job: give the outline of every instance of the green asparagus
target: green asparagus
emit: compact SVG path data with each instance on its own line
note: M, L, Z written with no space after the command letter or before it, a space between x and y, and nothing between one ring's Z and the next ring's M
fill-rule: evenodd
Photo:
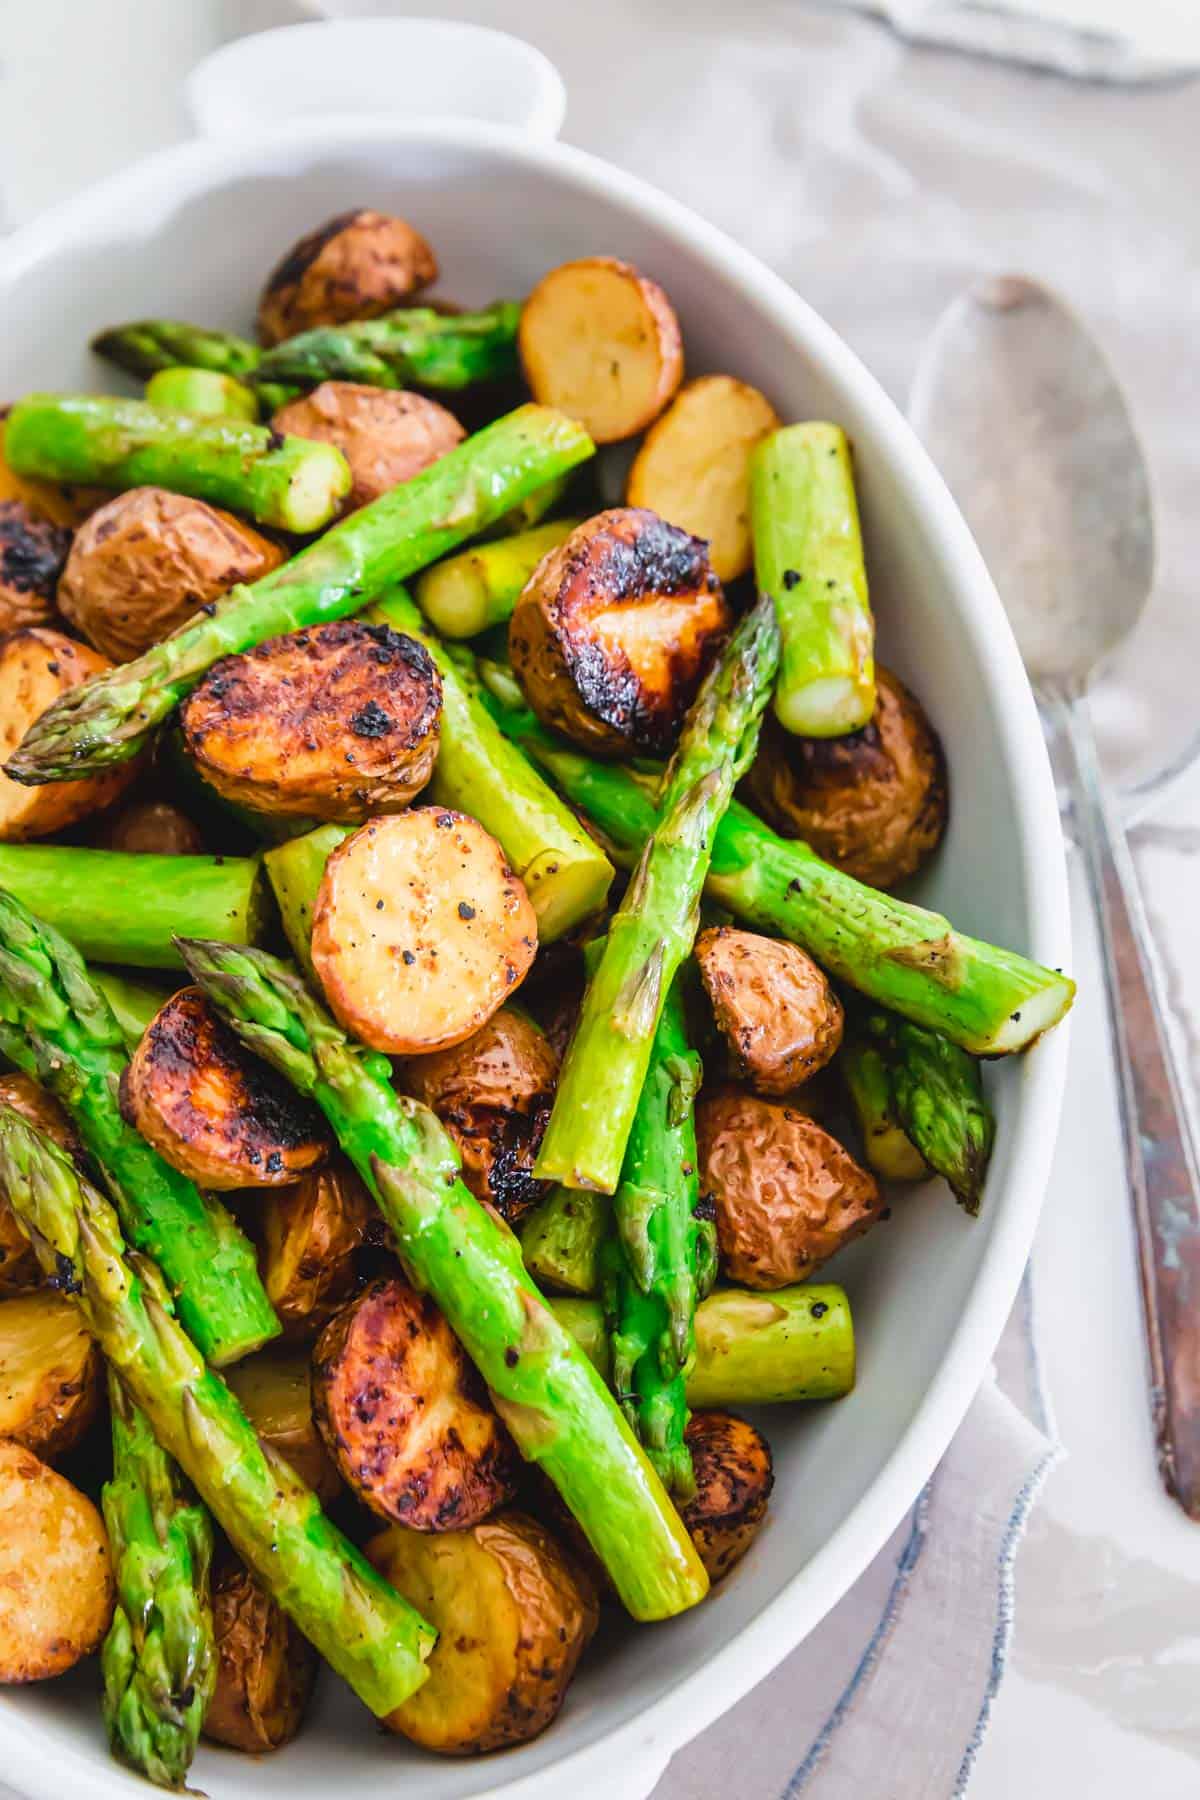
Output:
M124 1045L131 1054L139 1043L145 1031L169 996L170 991L131 980L113 970L92 968L90 972L93 982L108 1004L119 1028Z
M119 1378L109 1370L114 1474L103 1490L103 1509L116 1575L117 1603L102 1653L105 1722L114 1754L159 1786L182 1789L216 1682L217 1665L209 1591L209 1575L213 1544L211 1522L204 1507L184 1494L178 1470L158 1443L144 1414L131 1402Z
M889 1070L879 1047L870 1040L846 1037L837 1060L856 1118L867 1164L881 1179L899 1182L920 1181L930 1176L929 1167L899 1121Z
M352 827L328 823L271 849L264 854L264 862L275 896L285 934L293 953L310 980L316 980L311 954L313 909L327 860L332 851L351 834Z
M31 784L70 779L128 759L139 751L153 730L221 656L249 649L268 638L359 612L376 594L453 550L530 492L593 454L591 441L579 426L550 408L523 406L467 440L422 472L347 517L291 560L247 588L237 587L206 616L201 614L136 660L73 688L40 717L6 766L10 777Z
M865 727L875 710L874 627L868 596L849 442L839 426L807 422L776 431L758 443L751 457L751 521L757 586L775 599L783 646L773 708L786 731L823 739Z
M281 437L265 426L160 409L140 400L112 396L33 394L16 403L8 417L5 435L5 456L16 473L63 482L96 484L121 489L147 485L164 487L250 516L263 525L299 534L317 531L329 523L351 489L351 473L343 453L333 445L298 437Z
M562 1066L556 1097L535 1166L537 1177L612 1193L616 1187L658 1020L671 980L692 948L698 923L699 905L716 830L737 782L754 755L762 712L769 699L778 659L779 638L772 602L766 597L741 619L705 680L687 716L676 751L664 777L658 816L622 901L611 922L601 962L587 987L577 1027Z
M563 542L580 521L566 518L459 552L423 573L414 585L414 596L426 618L444 638L467 639L509 619L522 590L542 557Z
M586 1190L576 1190L555 1184L521 1226L520 1235L525 1266L538 1282L573 1295L586 1296L598 1293L600 1285L600 1249L608 1232L611 1208L609 1197Z
M377 318L317 328L295 335L261 354L251 380L311 387L331 378L390 388L416 386L437 390L457 390L478 382L506 379L517 373L516 335L521 309L516 302L497 302L481 312L444 315L428 308L405 308Z
M43 1269L76 1299L90 1330L163 1448L175 1459L240 1555L304 1634L377 1716L385 1717L421 1686L436 1633L325 1517L316 1498L281 1457L264 1449L227 1385L209 1369L176 1318L167 1286L154 1262L126 1251L115 1212L99 1192L80 1178L65 1155L12 1110L0 1109L0 1188L31 1238Z
M232 376L199 368L177 367L159 371L147 381L144 397L149 404L166 410L203 415L223 416L253 422L259 419L259 401L255 392Z
M522 1454L548 1474L606 1567L624 1604L639 1620L671 1616L700 1601L708 1587L703 1567L665 1491L605 1386L575 1341L557 1322L525 1272L516 1239L470 1192L461 1180L459 1154L436 1116L423 1105L395 1094L386 1059L354 1047L293 969L263 952L192 941L181 945L192 975L248 1046L322 1106L339 1142L375 1196L412 1280L432 1296L475 1364Z
M257 368L261 353L256 344L233 333L212 330L179 321L151 319L110 328L94 336L90 347L95 353L135 376L148 377L159 371L181 367L201 369L240 378Z
M177 1297L181 1320L209 1362L220 1365L250 1353L279 1332L278 1323L258 1275L254 1250L224 1207L164 1161L122 1117L117 1096L126 1060L122 1031L77 951L54 929L35 917L11 895L0 889L0 1047L24 1072L34 1074L65 1106L111 1190L131 1242L159 1262Z
M985 1095L978 1061L939 1034L875 1010L865 1020L865 1033L881 1052L888 1071L891 1094L899 1124L929 1167L946 1179L957 1199L971 1215L977 1215L995 1136L995 1121Z

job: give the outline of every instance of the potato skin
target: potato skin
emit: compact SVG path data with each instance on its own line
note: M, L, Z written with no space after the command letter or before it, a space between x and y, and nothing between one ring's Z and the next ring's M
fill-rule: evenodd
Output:
M185 855L203 853L204 845L200 830L189 817L167 801L139 801L123 806L114 819L109 822L102 841L106 847L126 852Z
M466 1529L503 1505L514 1494L519 1459L506 1430L490 1406L481 1381L436 1305L398 1276L374 1282L333 1317L313 1352L313 1412L327 1447L343 1479L372 1512L420 1531L435 1532Z
M26 626L49 623L55 618L55 591L71 545L71 531L36 513L21 500L0 500L0 633Z
M366 1544L367 1558L440 1630L423 1687L385 1720L387 1727L427 1749L449 1755L479 1754L533 1739L553 1721L599 1617L590 1586L539 1522L512 1510L467 1530L430 1538L395 1525Z
M255 1196L260 1247L260 1270L269 1297L282 1324L285 1338L293 1342L308 1342L323 1329L353 1286L355 1253L364 1242L373 1211L371 1199L355 1171L342 1159L335 1158L329 1165L305 1175L300 1181Z
M843 1040L844 1012L824 973L799 946L737 928L723 926L704 930L696 940L695 955L717 1025L728 1048L734 1074L764 1095L788 1094L830 1061Z
M50 1463L60 1459L78 1444L98 1412L103 1384L102 1358L71 1300L45 1289L5 1300L0 1306L0 1436L19 1443Z
M63 616L97 648L117 662L133 659L239 583L252 583L283 562L279 547L233 516L202 501L155 487L140 487L119 494L95 511L77 532L58 587L58 604Z
M260 298L257 320L259 341L267 347L318 326L374 317L405 304L438 277L436 256L426 241L407 221L362 207L337 215L297 241L273 269Z
M59 697L83 681L112 667L107 658L47 627L30 626L0 637L0 765L16 749L30 726ZM33 787L22 786L0 772L0 842L14 842L46 836L64 829L113 801L134 779L139 765L133 760L92 778Z
M466 432L449 410L430 398L408 391L393 391L358 383L327 381L274 413L273 428L282 434L332 443L346 455L353 479L346 510L359 508L425 469L461 442Z
M670 751L716 644L729 624L729 611L704 543L643 508L613 508L586 521L541 561L519 599L509 625L509 656L530 704L543 721L595 753L617 755L635 751L655 756Z
M747 1421L730 1413L709 1411L693 1414L684 1433L692 1458L697 1490L694 1498L681 1508L681 1515L713 1584L719 1581L748 1550L764 1518L774 1482L773 1463L769 1445L761 1433Z
M240 1041L196 986L172 994L151 1022L121 1078L120 1101L123 1115L172 1165L204 1187L219 1190L284 1185L316 1166L327 1157L331 1141L317 1110L298 1096L290 1084L242 1047Z
M442 691L440 676L424 646L388 627L346 620L268 640L252 650L218 660L193 691L180 712L186 748L203 777L225 799L263 812L307 816L347 823L405 808L431 777L439 743Z
M884 1200L875 1178L854 1161L842 1145L807 1114L792 1106L732 1090L702 1097L696 1115L701 1194L714 1204L722 1270L731 1281L765 1291L804 1280L846 1243L865 1232L883 1213Z
M85 1153L67 1115L55 1098L30 1078L19 1072L0 1076L0 1107L9 1107L49 1137L83 1166ZM12 1296L29 1292L41 1286L42 1279L38 1260L7 1199L0 1193L0 1302Z
M0 1684L32 1682L61 1674L98 1647L112 1619L114 1589L108 1542L99 1512L90 1500L23 1446L0 1439Z
M214 1741L251 1754L273 1751L289 1741L300 1728L317 1673L318 1657L301 1632L231 1551L218 1562L212 1585L212 1611L217 1660L216 1684L202 1724L204 1735Z
M919 702L893 673L876 665L877 701L875 716L863 730L840 737L813 740L790 735L766 716L759 754L746 780L751 796L769 822L784 835L803 838L820 856L868 885L889 890L914 873L941 842L948 816L946 768L941 744Z

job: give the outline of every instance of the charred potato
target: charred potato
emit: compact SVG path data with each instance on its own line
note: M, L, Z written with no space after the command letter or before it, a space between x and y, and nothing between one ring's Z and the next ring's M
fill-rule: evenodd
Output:
M325 1443L343 1479L373 1512L421 1531L440 1532L470 1527L512 1498L519 1464L515 1449L462 1347L434 1303L397 1276L374 1282L335 1316L315 1346L313 1362L313 1409Z
M565 263L541 278L524 303L519 327L518 347L526 379L536 400L578 419L598 445L620 440L648 427L678 390L683 374L683 349L678 319L662 287L629 264L610 257L593 257Z
M342 1483L328 1456L313 1415L310 1357L303 1348L288 1350L273 1347L254 1354L223 1371L225 1381L240 1402L259 1439L275 1450L326 1505L342 1492Z
M796 945L733 927L717 927L703 931L696 940L695 956L718 1028L730 1054L734 1073L764 1095L783 1095L797 1087L829 1062L842 1042L844 1012L825 975L806 953Z
M0 1076L0 1107L10 1108L48 1136L76 1160L83 1159L82 1147L66 1114L55 1099L34 1081L22 1073ZM0 1193L0 1300L35 1289L41 1285L40 1265L6 1198Z
M514 1007L503 1007L475 1034L456 1047L405 1061L396 1072L400 1089L431 1106L454 1139L462 1155L464 1180L479 1199L492 1205L509 1224L515 1224L543 1194L546 1185L533 1179L532 1167L548 1115L558 1071L558 1058L545 1034L528 1016Z
M704 543L647 510L627 507L606 511L585 522L539 563L518 601L509 626L509 655L529 702L541 719L593 752L663 754L670 750L716 643L729 624L729 611Z
M259 340L268 347L301 332L320 326L375 317L405 304L437 278L438 268L434 253L424 238L407 221L369 209L355 209L334 217L299 240L273 269L260 299L257 320Z
M95 508L111 497L109 490L65 484L19 475L9 465L4 454L4 421L8 408L0 408L0 504L17 501L38 518L47 520L70 531L82 523Z
M203 1735L214 1741L253 1755L277 1749L294 1737L300 1727L316 1677L318 1662L316 1652L248 1569L230 1551L218 1564L212 1583L212 1613L217 1662L216 1684L204 1718Z
M131 660L240 583L253 583L284 560L278 547L235 517L202 501L155 487L140 487L112 497L77 531L57 590L58 605L64 617L98 649L117 662Z
M55 617L55 591L71 545L71 531L36 513L21 500L0 501L0 633L49 622Z
M99 1409L103 1379L101 1357L73 1302L46 1289L0 1302L0 1437L13 1440L51 1463L66 1455L81 1439Z
M271 423L278 433L332 443L344 453L351 470L353 484L346 505L351 510L366 504L425 469L457 445L466 433L450 411L432 399L410 392L396 392L358 383L327 381L277 411Z
M24 1683L60 1675L98 1647L112 1618L114 1589L107 1536L99 1513L90 1500L23 1446L0 1439L0 1684Z
M541 1525L523 1514L509 1511L471 1529L430 1537L396 1525L369 1541L365 1553L377 1568L439 1631L423 1687L384 1721L389 1728L431 1751L465 1756L528 1741L547 1727L559 1711L582 1652L594 1632L598 1614L590 1589Z
M368 1193L353 1169L343 1161L337 1160L294 1183L262 1195L257 1214L262 1279L287 1339L304 1341L317 1335L349 1293L354 1279L354 1258L365 1237L373 1209Z
M16 750L29 727L62 695L81 682L112 667L107 658L51 629L29 626L0 638L0 765ZM116 799L137 773L136 762L127 762L91 778L32 787L19 785L0 772L0 842L11 842L47 836L70 826Z
M733 1091L702 1097L696 1112L701 1191L714 1205L722 1269L731 1281L756 1289L774 1289L804 1280L845 1244L866 1231L880 1216L885 1205L878 1184L820 1124L795 1107Z
M202 1187L219 1190L277 1186L292 1182L327 1158L330 1140L320 1115L285 1079L247 1051L197 987L187 987L171 996L150 1023L122 1077L120 1097L122 1114L170 1164Z
M167 801L140 801L125 805L109 823L103 839L105 847L126 852L182 855L201 854L205 846L199 829L189 817Z
M876 665L877 703L874 717L864 729L839 738L811 739L789 735L772 718L766 718L758 756L747 779L751 795L767 819L783 834L802 838L824 859L869 885L888 890L914 873L936 848L944 833L948 810L946 774L942 745L918 701L896 676Z
M424 646L386 626L347 620L271 639L244 653L223 658L212 666L183 705L181 720L187 750L205 780L226 800L269 814L288 814L346 822L403 809L429 780L438 750L442 694L440 678Z
M691 1453L696 1483L696 1495L681 1508L681 1515L713 1584L720 1580L748 1550L764 1518L774 1481L772 1458L768 1442L754 1426L738 1416L721 1412L698 1412L691 1417L684 1438Z
M482 1026L517 989L533 961L537 946L536 916L522 882L509 867L501 847L475 820L446 809L425 807L367 823L329 855L314 908L311 958L330 1005L344 1027L372 1048L401 1056L458 1045Z

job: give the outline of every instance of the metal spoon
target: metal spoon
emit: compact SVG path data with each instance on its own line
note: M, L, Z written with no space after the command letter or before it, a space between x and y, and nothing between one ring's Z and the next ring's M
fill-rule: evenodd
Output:
M1121 392L1101 352L1080 322L1051 292L1024 277L988 278L949 306L926 346L914 382L909 415L968 519L996 581L1037 695L1070 757L1073 811L1100 928L1124 1145L1143 1290L1154 1424L1162 1481L1191 1518L1200 1519L1200 1175L1182 1088L1168 1036L1154 954L1128 847L1101 779L1086 692L1099 665L1133 628L1151 591L1154 568L1154 531L1147 467Z

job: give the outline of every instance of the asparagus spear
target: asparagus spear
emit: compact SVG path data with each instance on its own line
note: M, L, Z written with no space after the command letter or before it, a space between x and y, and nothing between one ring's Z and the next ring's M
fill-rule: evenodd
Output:
M264 862L275 896L285 934L292 951L308 977L319 987L311 957L311 940L313 909L327 859L334 849L350 835L353 828L332 822L270 849L264 855Z
M521 309L518 303L499 301L481 312L443 315L429 308L407 308L373 319L316 328L294 336L261 354L252 380L311 387L329 378L393 388L415 385L433 389L461 389L474 383L507 378L517 373L516 333Z
M0 1108L0 1187L31 1238L43 1269L75 1298L93 1335L163 1448L179 1465L241 1556L317 1649L377 1716L385 1717L421 1686L436 1633L325 1517L315 1496L280 1456L266 1452L227 1385L208 1368L177 1320L163 1275L152 1261L127 1252L115 1212L101 1194L79 1176L65 1155L11 1110Z
M700 1303L695 1317L696 1357L686 1374L685 1399L693 1408L722 1408L842 1397L854 1386L855 1356L851 1311L844 1291L838 1286L812 1284L763 1293L737 1289L718 1289ZM559 1321L570 1330L606 1380L611 1372L610 1348L603 1305L597 1299L555 1298L548 1302Z
M893 1181L921 1181L930 1175L929 1167L899 1121L889 1070L879 1047L870 1041L847 1037L838 1055L838 1062L859 1127L866 1163L882 1179Z
M297 533L315 532L328 524L351 489L351 473L343 453L333 445L297 437L281 437L265 426L163 410L143 401L114 396L33 394L18 402L9 414L5 435L5 457L17 473L60 481L96 484L121 489L154 484L249 515L266 526Z
M995 1134L995 1122L984 1093L978 1061L941 1035L882 1012L872 1011L863 1023L866 1035L879 1049L886 1064L897 1121L931 1169L945 1177L958 1200L972 1216L978 1212Z
M566 518L459 552L423 573L414 585L414 597L427 619L444 638L467 639L509 619L522 590L542 557L564 540L580 521Z
M222 1205L165 1162L121 1116L117 1095L126 1060L121 1029L79 955L57 931L34 916L11 895L0 892L0 1050L49 1088L69 1112L120 1208L123 1225L132 1243L160 1263L178 1299L181 1320L207 1359L216 1364L231 1363L277 1335L280 1328L259 1277L253 1248Z
M259 417L259 401L255 392L233 376L202 368L174 367L159 371L147 381L144 397L148 403L163 409L201 415L223 416L256 423Z
M375 1196L413 1281L431 1294L480 1372L522 1455L544 1468L604 1563L624 1604L639 1620L672 1616L701 1600L708 1586L703 1567L658 1478L600 1378L525 1274L516 1238L462 1184L458 1152L431 1110L395 1093L386 1059L355 1048L293 970L264 952L193 941L180 945L194 978L247 1044L322 1106L343 1149Z
M114 1754L161 1787L182 1789L215 1684L217 1667L209 1593L209 1575L213 1544L211 1522L204 1507L184 1494L178 1469L157 1442L145 1415L131 1402L120 1380L109 1370L114 1473L103 1489L103 1511L116 1573L117 1605L102 1652L104 1718Z
M956 932L947 918L866 886L821 860L803 842L782 838L735 800L717 827L704 895L748 924L803 946L829 973L902 1016L941 1034L975 1055L992 1056L1022 1051L1062 1019L1073 1003L1075 982L1018 954ZM508 671L489 665L482 668L493 715L502 730L543 768L563 794L600 833L618 866L632 867L657 820L654 783L645 773L594 761L545 730L526 706Z
M610 1193L615 1190L665 994L694 941L702 892L715 833L738 780L754 756L761 714L769 698L777 664L779 639L772 602L766 597L741 620L706 678L686 719L676 752L664 777L659 814L622 901L611 922L601 961L586 991L579 1021L562 1067L555 1101L535 1166L537 1176Z
M245 376L257 367L261 355L258 345L233 333L212 330L179 321L151 319L110 328L94 336L90 347L95 353L136 376L148 377L161 370L184 367L207 370L235 377Z
M571 1294L584 1296L596 1293L600 1286L600 1250L609 1229L610 1208L608 1197L586 1190L575 1190L555 1184L530 1214L520 1232L524 1264L537 1281Z
M90 971L93 982L111 1009L126 1049L132 1054L150 1024L169 996L169 991L131 980L115 971L95 968Z
M592 443L582 429L555 410L531 405L520 408L471 437L427 469L347 517L301 553L248 588L236 588L207 616L200 615L131 663L77 686L40 717L6 767L10 777L32 784L74 778L135 756L156 726L221 656L248 649L268 638L356 613L377 593L451 551L539 486L593 454Z
M757 588L775 599L783 647L773 709L789 732L815 737L837 736L866 726L875 710L874 628L868 595L849 442L839 426L807 422L775 431L758 444L751 456L751 519Z
M257 859L113 851L57 845L0 845L0 885L69 939L85 957L135 968L179 968L180 960L171 938L174 931L213 932L232 942L259 942L271 915L262 867Z

